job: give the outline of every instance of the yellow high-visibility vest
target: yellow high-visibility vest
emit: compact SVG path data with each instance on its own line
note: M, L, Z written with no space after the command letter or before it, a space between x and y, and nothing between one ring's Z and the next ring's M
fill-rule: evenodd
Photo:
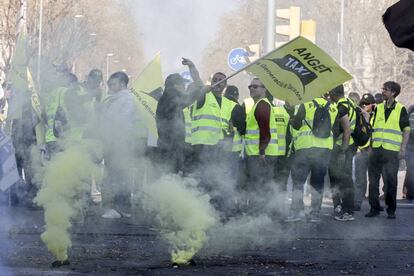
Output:
M270 116L269 120L271 137L270 141L265 151L265 155L273 156L277 156L278 152L278 148L277 129L274 111L271 104L267 98L263 98L258 101L252 108L247 116L246 121L245 147L245 151L247 156L257 156L261 153L259 152L260 136L260 131L259 126L254 114L258 103L263 101L270 105Z
M400 128L400 124L399 124L401 112L403 105L397 102L396 101L396 106L391 112L387 120L385 120L385 105L386 104L382 103L377 106L376 113L373 119L373 124L372 145L373 148L377 148L381 147L387 150L394 151L398 151L400 150L403 137L403 133Z
M189 144L191 144L191 122L190 107L187 107L183 109L184 116L185 128L185 142Z
M288 128L289 119L289 115L286 110L283 106L277 106L273 108L274 110L276 123L278 140L278 151L277 155L280 156L285 156L286 154L286 136Z
M253 107L255 103L254 104L254 100L250 97L245 99L244 99L243 103L244 103L246 115L248 115Z
M222 123L221 112L220 107L215 97L212 92L208 92L205 96L205 101L204 105L200 109L195 105L192 112L191 121L191 145L216 145L224 136L222 130Z
M304 103L306 116L305 117L306 122L302 122L302 125L295 135L295 150L314 148L320 148L333 149L333 136L332 129L330 137L326 138L320 138L314 136L311 129L308 125L312 126L316 108L313 102L312 101ZM337 109L335 105L330 105L329 110L330 115L331 119L331 128L335 121L337 114ZM327 100L320 98L316 98L315 100L320 106L324 106L327 104Z
M224 97L222 99L221 110L222 122L222 126L224 133L228 133L230 132L229 125L231 119L231 115L233 111L237 104L237 103L234 102ZM231 151L234 152L241 152L243 146L241 137L238 132L235 126L232 130L231 130L234 134L231 147Z
M45 143L57 141L57 137L55 136L53 131L55 115L58 108L61 104L63 100L64 93L66 92L67 88L65 87L59 87L55 89L54 89L50 94L47 102L45 106L45 110L47 118L47 128L45 134Z

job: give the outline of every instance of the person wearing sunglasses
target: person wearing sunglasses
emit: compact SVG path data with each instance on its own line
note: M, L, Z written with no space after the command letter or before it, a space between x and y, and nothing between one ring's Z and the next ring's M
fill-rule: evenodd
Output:
M266 205L267 197L271 191L269 183L273 178L273 168L276 161L278 151L277 136L277 129L275 116L272 104L267 97L267 89L258 78L254 78L249 86L250 95L253 99L255 104L247 115L246 122L245 144L247 183L246 188L247 196L249 200L249 210L252 212L261 210Z

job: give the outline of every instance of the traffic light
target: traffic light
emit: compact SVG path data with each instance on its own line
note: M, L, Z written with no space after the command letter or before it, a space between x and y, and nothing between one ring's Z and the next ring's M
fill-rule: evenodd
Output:
M288 9L276 9L276 16L283 19L289 20L289 25L276 25L276 33L283 36L287 36L289 41L299 36L300 35L306 38L315 43L316 39L316 20L301 20L301 8L296 6L292 6ZM276 47L279 47L288 41L276 41Z
M316 21L314 20L302 20L301 22L300 35L315 43L316 39Z
M276 9L276 16L280 18L289 20L289 25L276 25L276 32L277 34L286 36L291 40L295 38L300 35L301 28L300 15L300 7L294 6L292 6L288 9Z
M248 53L248 55L246 57L248 63L250 63L260 58L260 44L253 44L251 45L247 45L245 48L245 49Z

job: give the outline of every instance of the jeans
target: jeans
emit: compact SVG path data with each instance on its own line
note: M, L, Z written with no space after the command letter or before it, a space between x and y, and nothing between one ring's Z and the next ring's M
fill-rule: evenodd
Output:
M317 213L320 211L322 203L324 184L324 179L330 159L331 154L331 150L319 148L312 148L306 149L297 150L294 157L291 174L292 175L293 187L291 211L296 212L296 213L304 209L303 197L304 185L310 172L311 175L310 180L310 184L313 188L311 196L311 206L312 212Z
M290 157L282 156L278 156L274 169L274 180L278 187L280 192L286 192L287 188L287 184L290 172L291 167L291 159Z
M276 163L277 158L272 156L266 156L266 163L264 164L260 161L258 156L247 156L246 162L247 174L247 184L245 188L245 191L249 200L249 206L250 212L262 211L268 201L269 197L272 193L272 189L271 184L272 184L274 164Z

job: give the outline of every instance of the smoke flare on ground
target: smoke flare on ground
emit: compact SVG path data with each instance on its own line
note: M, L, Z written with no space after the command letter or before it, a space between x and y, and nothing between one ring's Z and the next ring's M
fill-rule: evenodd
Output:
M44 214L46 225L46 229L41 236L42 241L47 245L49 251L60 261L64 261L68 259L68 250L71 246L71 241L69 231L72 219L79 215L84 208L85 199L83 196L90 191L90 181L93 174L98 175L99 167L92 161L90 153L90 145L85 143L81 145L73 145L69 147L64 151L57 154L51 161L47 162L45 166L44 179L40 190L35 200L36 203L44 208Z
M201 193L196 188L197 182L191 178L183 178L177 175L165 175L154 183L144 186L144 191L145 195L143 201L144 208L153 213L161 228L161 234L171 247L171 262L179 264L187 264L191 259L203 246L207 239L206 233L208 229L217 223L217 217L214 210L209 203L209 196Z

